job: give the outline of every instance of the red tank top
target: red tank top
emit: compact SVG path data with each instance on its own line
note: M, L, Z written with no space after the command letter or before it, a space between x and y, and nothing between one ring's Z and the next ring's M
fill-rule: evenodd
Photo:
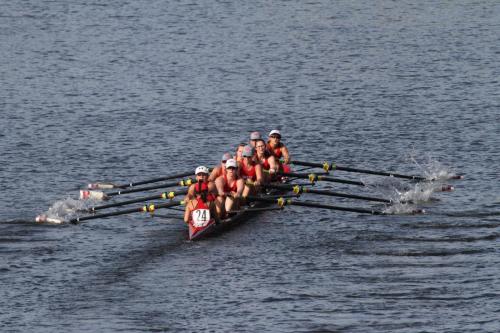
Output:
M201 183L201 190L200 187L200 183L196 183L195 186L195 194L197 198L198 201L202 201L200 198L200 193L204 191L208 191L208 183L206 182L202 182L204 183ZM214 194L209 192L208 194L207 192L207 202L213 201L216 200L216 196Z
M279 160L282 156L281 146L282 148L283 146L284 145L280 142L276 148L272 148L270 143L268 142L267 146L267 150L274 156Z
M269 158L265 158L263 162L262 161L262 166L264 170L268 170L270 169L270 165L268 159Z
M209 208L205 202L199 198L197 198L197 203L194 209L194 210L205 209L209 209Z
M237 192L237 182L235 178L235 180L231 186L229 186L229 183L227 179L227 175L225 174L223 174L225 182L224 187L224 189L223 187L225 193L233 192Z
M270 153L266 151L264 154L264 156L263 160L259 160L259 161L261 165L264 170L268 170L270 169L269 158L271 155Z
M255 164L252 164L249 168L243 161L240 173L243 178L245 179L249 179L253 181L257 180L256 179L256 171Z

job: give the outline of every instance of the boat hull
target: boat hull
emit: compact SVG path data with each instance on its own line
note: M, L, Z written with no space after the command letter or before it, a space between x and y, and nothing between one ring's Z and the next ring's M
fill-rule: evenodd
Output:
M213 219L206 226L199 228L193 226L191 220L189 223L189 240L198 240L202 238L206 237L215 233L232 227L242 222L255 215L260 213L257 209L265 208L274 204L272 203L258 201L260 202L253 202L248 205L241 208L238 212L231 216L227 218L222 220L217 224ZM278 190L272 190L265 195L279 195L285 192Z

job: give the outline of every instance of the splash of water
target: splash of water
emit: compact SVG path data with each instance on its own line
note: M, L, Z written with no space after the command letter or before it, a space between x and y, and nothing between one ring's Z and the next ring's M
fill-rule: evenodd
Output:
M388 206L386 206L382 211L383 213L388 214L422 214L426 212L422 209L419 209L416 205L412 204L407 204L398 203Z
M413 148L409 153L406 159L412 163L420 172L426 178L430 180L444 180L452 178L458 174L451 169L451 168L444 165L434 157L432 157L429 153L421 154L417 153Z
M92 200L79 200L69 197L64 199L54 202L50 208L45 212L41 214L37 217L37 222L39 221L45 223L59 224L74 217L78 212L86 210L96 202Z

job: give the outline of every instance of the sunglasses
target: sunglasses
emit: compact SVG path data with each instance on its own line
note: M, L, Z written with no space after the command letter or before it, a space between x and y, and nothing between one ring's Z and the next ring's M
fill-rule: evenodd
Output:
M227 170L236 170L236 168L234 167L227 167Z
M222 160L221 163L225 164L226 162L226 160Z
M276 135L272 135L271 137L270 135L270 138L279 139L281 139L281 137Z
M208 176L208 174L204 173L199 173L197 174L195 175L197 176L201 176L199 177Z

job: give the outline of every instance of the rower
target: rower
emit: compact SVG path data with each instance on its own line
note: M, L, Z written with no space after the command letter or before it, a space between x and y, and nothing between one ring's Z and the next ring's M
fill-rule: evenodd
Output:
M256 141L256 152L255 157L256 161L260 163L262 167L263 171L264 180L267 184L279 170L279 165L275 158L267 149L265 141L261 139L261 140Z
M231 159L234 157L229 153L227 152L222 155L221 162L218 166L214 167L208 179L209 181L214 182L219 176L224 175L226 170L225 171L226 166L225 165L227 160Z
M244 143L240 143L237 148L235 158L238 163L242 163L241 162L243 158L242 154L243 148L248 144Z
M269 140L267 144L267 148L275 157L278 161L282 158L283 158L284 164L288 164L290 161L290 156L287 148L281 141L281 134L279 130L272 130L269 134Z
M226 215L234 209L239 209L240 201L245 186L243 179L238 176L238 164L236 160L232 159L228 159L225 164L226 173L218 177L215 182L218 193L217 202L218 200L218 206L222 210L221 217Z
M259 191L260 186L263 182L263 175L262 168L261 164L254 159L255 152L253 147L248 145L244 147L242 154L243 158L241 164L240 175L245 181L245 188L243 192L243 198L251 194L255 194Z
M249 145L253 148L255 148L256 141L262 139L260 132L256 131L255 131L250 134L250 138Z
M184 217L184 221L188 224L191 220L197 225L209 222L212 217L218 222L219 216L216 200L216 191L214 182L208 182L209 170L206 166L199 166L195 171L197 183L193 184L189 187L187 196L186 197L186 205Z
M204 166L198 166L195 171L195 175L196 183L189 186L185 199L185 201L189 201L195 199L198 191L199 193L199 184L200 182L207 185L209 193L216 195L217 191L214 182L210 181L208 177L209 173L209 169Z

